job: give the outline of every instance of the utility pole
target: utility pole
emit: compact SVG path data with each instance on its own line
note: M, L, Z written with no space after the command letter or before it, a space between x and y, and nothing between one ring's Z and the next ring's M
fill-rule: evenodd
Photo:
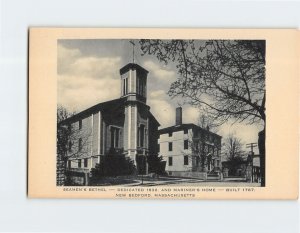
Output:
M255 146L256 147L257 147L257 143L248 143L247 145L246 143L246 148L251 148L251 152L254 154L253 150Z
M251 180L253 183L254 178L253 177L253 164L254 150L253 152L254 147L256 147L259 145L256 143L248 143L247 145L246 143L246 148L251 148L251 158L252 156L251 161Z

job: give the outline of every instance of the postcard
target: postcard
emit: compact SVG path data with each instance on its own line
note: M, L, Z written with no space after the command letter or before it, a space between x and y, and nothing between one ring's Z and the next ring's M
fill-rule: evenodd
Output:
M299 94L299 31L291 29L213 29L79 28L29 28L29 116L28 139L28 197L33 198L93 198L132 199L298 199Z

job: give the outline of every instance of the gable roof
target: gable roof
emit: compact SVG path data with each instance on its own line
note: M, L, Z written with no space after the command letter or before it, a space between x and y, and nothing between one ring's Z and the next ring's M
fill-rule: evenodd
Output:
M116 99L104 102L97 104L78 113L64 120L59 123L61 125L78 121L80 119L87 117L92 114L94 114L100 111L104 114L108 113L109 112L122 111L124 108L126 100L126 98L118 98L120 99ZM159 127L160 125L159 123L150 111L149 112L149 116Z
M104 112L110 110L108 111L113 111L114 109L118 109L124 106L125 100L126 102L125 98L118 98L120 99L116 99L104 102L97 104L78 113L60 122L60 124L72 123L78 120L86 117L94 113L96 113L99 111Z

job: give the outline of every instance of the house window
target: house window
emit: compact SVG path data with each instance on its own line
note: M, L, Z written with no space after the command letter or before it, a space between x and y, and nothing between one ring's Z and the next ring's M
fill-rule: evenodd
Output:
M78 145L78 150L79 152L82 151L82 138L79 138Z
M169 137L172 137L172 132L169 132Z
M82 120L79 120L79 130L83 129L82 128Z
M81 168L81 159L79 159L78 162L78 168Z
M185 155L184 158L184 165L188 165L188 155Z
M159 153L160 151L160 144L157 145L158 151Z
M169 151L172 151L173 149L173 148L172 144L173 146L172 142L169 142L168 147L169 145Z
M168 165L171 166L173 165L173 158L172 157L168 157Z
M198 138L200 134L199 131L194 131L193 134L194 132L194 137L197 138Z
M70 168L71 168L71 160L68 160L68 164L67 167Z
M184 140L184 149L188 149L188 140Z
M88 165L88 159L86 157L84 160L84 167L87 167Z
M71 152L72 152L72 142L70 140L68 146L68 151Z
M184 129L184 134L188 134L188 129Z
M217 167L219 167L219 160L217 160Z
M196 166L199 166L200 159L198 155L196 158Z

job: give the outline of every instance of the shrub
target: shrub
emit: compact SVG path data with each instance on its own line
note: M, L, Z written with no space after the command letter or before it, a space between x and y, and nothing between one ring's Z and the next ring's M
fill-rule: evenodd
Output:
M113 150L111 150L106 156L102 156L100 161L102 161L96 165L91 171L91 178L93 179L103 177L112 177L126 175L132 175L136 173L136 168L133 161L129 158L117 151Z
M166 175L165 166L166 168L166 161L163 161L163 157L155 154L156 155L149 155L147 158L147 159L149 166L149 173L154 173L160 175Z

